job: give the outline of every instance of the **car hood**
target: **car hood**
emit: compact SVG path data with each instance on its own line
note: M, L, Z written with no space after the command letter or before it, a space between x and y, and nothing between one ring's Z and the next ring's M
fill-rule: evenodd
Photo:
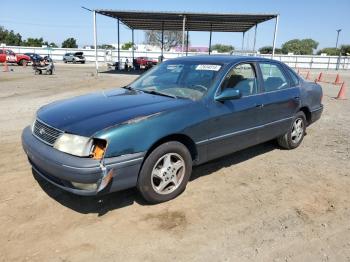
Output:
M52 103L39 109L37 116L40 120L51 126L69 133L85 136L91 136L98 131L123 123L130 120L139 119L176 108L194 102L187 99L176 99L169 97L149 94L137 91L127 90L128 89L117 88L117 89L105 92L94 93Z

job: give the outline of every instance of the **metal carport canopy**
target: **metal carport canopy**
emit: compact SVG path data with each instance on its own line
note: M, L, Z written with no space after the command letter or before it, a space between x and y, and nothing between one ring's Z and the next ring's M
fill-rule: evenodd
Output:
M204 13L186 12L136 11L114 10L101 9L91 10L84 7L83 8L93 12L94 34L95 58L96 72L98 73L97 29L96 20L96 14L102 15L117 19L118 51L118 68L120 65L120 41L119 28L120 22L124 24L132 30L132 45L134 45L134 30L156 30L162 32L161 59L163 59L164 44L164 31L182 31L182 37L181 52L184 53L185 39L185 31L205 31L210 32L209 43L209 55L211 51L212 32L243 32L242 45L242 51L244 47L244 37L246 32L253 27L255 27L253 51L255 51L257 28L258 24L275 18L275 28L274 32L272 58L274 57L279 16L278 14L246 14L224 13ZM186 56L188 51L188 40L186 46ZM134 47L132 50L132 57L134 61Z
M258 24L272 19L277 17L277 14L246 14L224 13L220 13L216 14L212 13L173 12L162 12L130 11L96 9L96 13L118 19L131 29L142 30L164 30L183 31L183 19L186 18L185 30L190 31L234 32L246 32L254 26Z

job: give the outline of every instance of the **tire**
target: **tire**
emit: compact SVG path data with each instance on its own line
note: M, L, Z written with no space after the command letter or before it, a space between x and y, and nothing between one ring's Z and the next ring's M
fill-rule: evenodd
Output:
M67 60L65 59L62 60L64 61L62 62L67 63Z
M283 148L288 149L288 150L296 148L300 145L303 140L305 133L307 124L305 115L303 112L299 111L295 116L288 132L278 138L277 139L278 144Z
M27 62L26 61L25 59L21 59L18 63L18 65L23 66L25 65L23 64Z
M47 70L47 74L50 75L52 75L53 71L52 73L52 70Z
M192 171L192 158L190 152L182 143L173 141L162 144L152 151L150 155L146 159L141 169L138 180L137 185L138 190L144 199L149 203L154 204L168 201L176 197L184 191Z
M73 64L76 64L76 60L74 58L72 61Z

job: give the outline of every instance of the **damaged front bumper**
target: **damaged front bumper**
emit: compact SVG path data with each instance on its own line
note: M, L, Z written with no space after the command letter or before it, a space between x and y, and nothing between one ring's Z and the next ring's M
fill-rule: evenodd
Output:
M22 134L22 145L35 173L56 186L72 193L82 195L96 195L102 193L108 193L118 191L136 186L139 171L145 154L143 152L102 159L101 161L89 158L83 158L70 155L59 151L50 146L43 143L33 136L30 128L26 127Z

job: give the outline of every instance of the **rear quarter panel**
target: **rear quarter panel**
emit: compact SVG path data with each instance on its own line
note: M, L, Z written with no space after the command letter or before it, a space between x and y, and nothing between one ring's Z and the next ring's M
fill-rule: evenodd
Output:
M302 107L308 107L310 111L318 110L321 106L321 102L323 94L321 86L319 84L312 82L303 81L301 84L301 89L300 87L301 93L301 97Z

